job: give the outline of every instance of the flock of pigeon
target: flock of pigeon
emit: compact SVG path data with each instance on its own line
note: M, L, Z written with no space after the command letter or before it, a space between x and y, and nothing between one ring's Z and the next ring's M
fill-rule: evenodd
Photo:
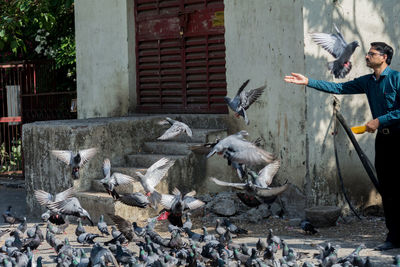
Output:
M34 251L45 241L56 251L55 263L59 266L106 266L110 264L117 266L299 266L298 261L307 256L288 247L285 241L274 235L271 229L266 239L259 238L255 248L250 248L245 244L234 243L233 237L248 233L227 220L217 220L214 234L209 234L206 227L202 227L203 233L193 232L189 211L202 207L205 203L195 197L196 191L192 191L184 194L176 187L171 194L160 194L155 188L174 163L172 159L162 158L149 167L144 175L138 171L134 177L119 173L111 173L111 161L104 158L103 167L104 178L100 180L106 190L115 200L127 205L142 208L157 208L161 204L163 209L157 217L149 219L146 227L140 227L135 223L114 214L107 214L116 225L111 226L111 238L102 244L95 242L96 238L110 235L109 228L101 215L97 225L99 233L87 233L81 220L87 220L94 226L92 218L74 195L74 187L53 195L42 190L35 190L36 200L48 210L40 216L47 224L45 237L38 224L28 229L26 219L17 218L11 211L11 206L3 214L4 221L10 225L19 224L13 231L5 230L0 232L0 237L9 234L1 250L0 259L0 266L42 266L42 257L34 258ZM213 177L209 178L218 185L234 188L240 200L249 207L254 207L264 203L271 203L288 188L288 183L275 187L270 187L274 177L280 166L280 159L260 147L259 140L252 142L247 140L248 133L243 130L237 133L211 143L191 147L192 150L206 150L208 159L215 154L222 155L232 167L236 169L240 183L225 182ZM350 57L358 45L357 41L347 44L336 27L337 34L316 33L312 34L313 40L333 55L337 59L327 65L336 78L344 78L352 68ZM363 259L359 256L359 251L366 246L362 245L346 257L338 257L338 247L328 244L324 247L320 247L320 253L313 256L318 260L317 264L302 260L302 266L372 266L369 258ZM242 84L233 100L225 96L225 101L236 117L242 116L247 126L250 122L246 111L262 94L266 85L245 92L249 79ZM97 148L89 148L75 154L71 151L55 150L50 151L54 156L71 167L72 179L79 179L79 172L97 152ZM168 118L158 124L171 126L157 140L168 140L182 134L192 137L192 131L187 124ZM77 242L83 245L93 245L88 256L83 249L72 246L67 238L60 240L57 235L62 234L70 224L67 216L78 217L78 224L75 231ZM140 180L144 193L119 194L115 188L131 183ZM171 234L171 238L163 238L154 229L157 221L169 220L168 230ZM309 222L302 222L302 228L308 233L313 234L317 232ZM139 252L135 253L125 246L130 243L134 244ZM394 265L400 266L400 256L396 256Z

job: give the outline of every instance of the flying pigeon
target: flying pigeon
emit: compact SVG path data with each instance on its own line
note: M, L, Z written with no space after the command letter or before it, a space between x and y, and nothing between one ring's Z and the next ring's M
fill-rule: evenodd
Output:
M70 166L71 166L73 179L79 179L80 175L79 174L80 167L81 168L86 165L91 158L94 157L97 152L97 148L91 148L87 149L78 151L75 155L72 151L58 150L51 150L51 153L57 158L66 164Z
M244 91L245 86L246 87L250 80L246 80L239 89L235 97L232 99L228 97L224 97L225 103L226 101L228 105L230 109L231 109L235 112L235 116L237 117L241 116L244 118L246 125L249 125L249 120L246 111L250 106L253 103L260 97L264 90L266 86L265 85L258 88L247 91Z
M76 197L70 197L72 198L65 199L60 201L54 202L48 205L50 210L61 213L61 214L74 216L79 218L88 219L92 226L94 225L93 221L92 221L89 213L84 209L82 207L79 201Z
M103 163L103 170L104 178L100 180L104 187L108 193L110 195L115 199L119 199L119 196L115 189L118 185L125 185L133 182L134 178L130 176L116 172L111 175L111 165L110 160L106 158Z
M212 177L211 180L215 182L217 184L221 186L225 186L232 187L236 189L245 191L249 193L255 197L270 197L279 195L283 193L289 186L287 182L283 185L282 186L274 187L263 188L254 184L250 181L249 180L245 183L231 183L222 181ZM262 202L262 199L258 201Z
M255 172L251 171L249 171L250 176L253 180L252 182L256 185L261 187L264 188L268 188L272 181L280 166L280 161L281 160L277 159L267 165L256 174Z
M359 45L358 41L354 41L348 44L344 39L343 36L338 29L334 23L334 27L337 33L330 33L332 34L324 33L311 33L311 39L331 54L336 60L328 63L328 68L335 77L336 78L344 78L350 71L352 67L352 64L350 60L351 56Z
M159 160L147 169L145 175L139 172L135 172L139 178L140 182L146 193L153 208L156 208L158 203L161 201L161 196L155 189L155 188L168 171L170 167L174 164L175 161L169 159L164 157Z
M166 119L159 122L160 125L171 125L171 127L167 130L159 137L158 136L157 140L167 140L175 137L181 134L185 133L190 137L192 137L192 131L189 127L189 126L184 123L174 120L168 117L166 117Z
M52 223L59 225L65 224L65 220L61 214L50 209L49 205L55 202L61 201L69 198L73 196L75 192L75 188L71 187L70 188L62 192L58 193L54 195L43 190L34 190L34 193L35 197L40 204L48 209L46 213L42 214L42 219L43 218L44 218ZM47 213L48 213L48 216L43 216Z
M218 142L207 155L207 159L216 153L220 154L224 154L224 157L231 161L247 165L255 165L264 164L272 162L275 158L273 154L264 150L253 143L246 140L247 139L243 138L249 134L243 130L235 134L230 135Z

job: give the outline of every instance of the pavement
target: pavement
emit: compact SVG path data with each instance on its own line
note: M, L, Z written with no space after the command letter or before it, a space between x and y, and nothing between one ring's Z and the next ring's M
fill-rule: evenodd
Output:
M359 244L359 242L355 242L350 239L339 238L328 240L320 236L305 236L301 237L286 235L280 235L280 238L285 240L290 247L294 248L296 252L301 252L308 253L306 259L300 260L303 262L306 260L316 263L316 259L313 259L313 255L318 252L318 245L324 246L329 242L340 246L339 253L339 257L350 254ZM5 211L9 204L12 206L12 211L19 216L23 216L26 212L25 193L24 189L17 186L8 186L0 183L0 208L1 212ZM400 249L391 250L386 252L374 251L372 248L377 244L368 241L368 236L366 240L367 249L362 250L360 255L363 259L368 255L375 266L392 266L393 256L400 254ZM43 256L43 266L56 266L54 261L55 253L53 249L44 241L34 253L36 258L39 256ZM72 246L83 248L86 252L90 252L91 246L83 246L76 241L75 231L76 225L71 224L67 229L65 234L62 234L56 237L62 240L66 238L70 240ZM252 234L233 239L235 243L247 243L249 247L254 247L260 236L253 232ZM156 230L164 237L168 237L167 226L166 222L157 226ZM92 227L85 225L86 232L99 233L96 227ZM8 224L0 223L0 230L16 228L14 226L9 226ZM28 218L28 227L32 226L39 221ZM96 241L102 242L108 240L110 237L99 237ZM4 240L9 236L6 235L0 238L0 246L4 245ZM137 247L133 244L129 244L128 248L137 251ZM210 223L208 228L210 233L214 233L212 224ZM44 234L46 230L46 225L42 223L41 228ZM194 232L201 233L200 227L195 227ZM197 222L196 226L201 226ZM281 256L280 251L277 256Z

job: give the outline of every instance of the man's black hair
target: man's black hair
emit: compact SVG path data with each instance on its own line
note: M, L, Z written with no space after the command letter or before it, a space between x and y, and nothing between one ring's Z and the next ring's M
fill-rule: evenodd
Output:
M394 53L394 51L392 47L383 42L372 42L370 45L376 50L380 52L382 54L386 54L387 56L386 62L389 66L390 65L392 57Z

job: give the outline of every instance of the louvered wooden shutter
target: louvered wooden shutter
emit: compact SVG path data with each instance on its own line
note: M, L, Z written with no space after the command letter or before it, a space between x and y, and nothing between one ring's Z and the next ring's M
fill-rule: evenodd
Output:
M152 112L157 113L161 112L190 113L227 113L227 107L223 99L226 94L225 55L223 14L224 7L223 0L135 0L136 35L137 98L138 102L138 112Z

